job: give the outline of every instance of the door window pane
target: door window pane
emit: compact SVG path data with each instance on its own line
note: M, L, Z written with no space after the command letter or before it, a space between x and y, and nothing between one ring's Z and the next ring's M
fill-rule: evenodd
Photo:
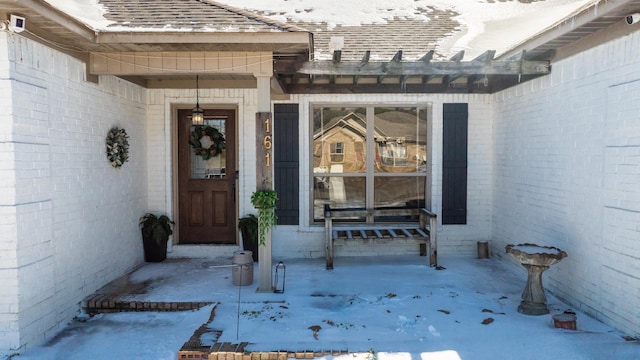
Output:
M191 125L191 133L189 139L190 143L191 157L190 161L191 167L191 179L223 179L226 175L226 148L221 151L217 156L211 156L203 153L212 148L213 142L210 136L216 131L225 136L226 117L205 117L204 122L204 126Z

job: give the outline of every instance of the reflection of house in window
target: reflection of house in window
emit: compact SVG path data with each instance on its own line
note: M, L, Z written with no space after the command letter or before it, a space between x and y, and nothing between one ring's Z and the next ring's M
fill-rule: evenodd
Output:
M335 142L330 144L330 154L331 162L334 163L340 163L344 162L344 143L340 142Z
M321 221L324 217L323 206L328 203L333 206L378 207L410 207L425 203L426 177L428 170L427 165L427 109L415 107L391 108L370 106L366 108L320 107L313 109L313 167L314 185L312 213L314 221Z
M379 152L381 155L381 160L382 164L390 166L399 167L403 167L407 166L407 148L406 143L403 138L397 138L395 139L388 139L385 141L379 143Z
M331 173L339 172L344 173L363 172L365 168L366 154L365 155L366 133L366 122L363 114L357 114L353 112L348 112L339 116L332 117L330 121L323 122L318 125L314 134L313 157L313 165L314 169L326 168ZM341 164L340 171L336 170L335 164Z
M354 144L356 159L356 166L362 170L366 169L364 143L362 142L357 142Z

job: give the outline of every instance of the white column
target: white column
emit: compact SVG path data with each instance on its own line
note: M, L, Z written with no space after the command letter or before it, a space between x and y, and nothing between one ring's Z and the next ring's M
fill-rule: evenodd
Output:
M271 77L262 75L256 75L257 81L257 112L271 112L271 97L270 99L271 91Z

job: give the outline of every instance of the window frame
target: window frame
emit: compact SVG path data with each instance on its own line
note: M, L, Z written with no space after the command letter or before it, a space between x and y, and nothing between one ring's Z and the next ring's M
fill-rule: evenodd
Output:
M324 219L314 219L314 181L316 177L329 177L334 176L347 178L352 177L363 177L365 181L365 206L373 206L375 202L374 182L376 177L425 177L424 192L424 201L427 208L431 208L431 184L433 176L432 164L433 160L433 130L433 107L431 102L407 103L331 103L319 102L309 104L309 132L308 136L309 142L308 147L310 160L308 164L309 184L311 191L309 191L309 204L306 211L310 211L308 217L311 225L319 225L324 224ZM426 155L424 171L418 171L411 173L399 173L377 172L371 166L367 166L365 172L341 173L315 173L313 164L314 142L314 111L324 108L361 108L365 109L367 127L365 145L367 158L374 156L368 154L375 154L378 146L375 140L375 127L368 124L374 124L375 108L415 108L426 112ZM410 161L408 154L404 157L406 162Z

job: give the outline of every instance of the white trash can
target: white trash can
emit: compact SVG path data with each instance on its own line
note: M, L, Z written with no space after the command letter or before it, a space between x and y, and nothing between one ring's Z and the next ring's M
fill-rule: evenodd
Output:
M232 279L233 285L238 286L245 286L253 284L253 261L252 252L244 250L234 252L232 263Z

